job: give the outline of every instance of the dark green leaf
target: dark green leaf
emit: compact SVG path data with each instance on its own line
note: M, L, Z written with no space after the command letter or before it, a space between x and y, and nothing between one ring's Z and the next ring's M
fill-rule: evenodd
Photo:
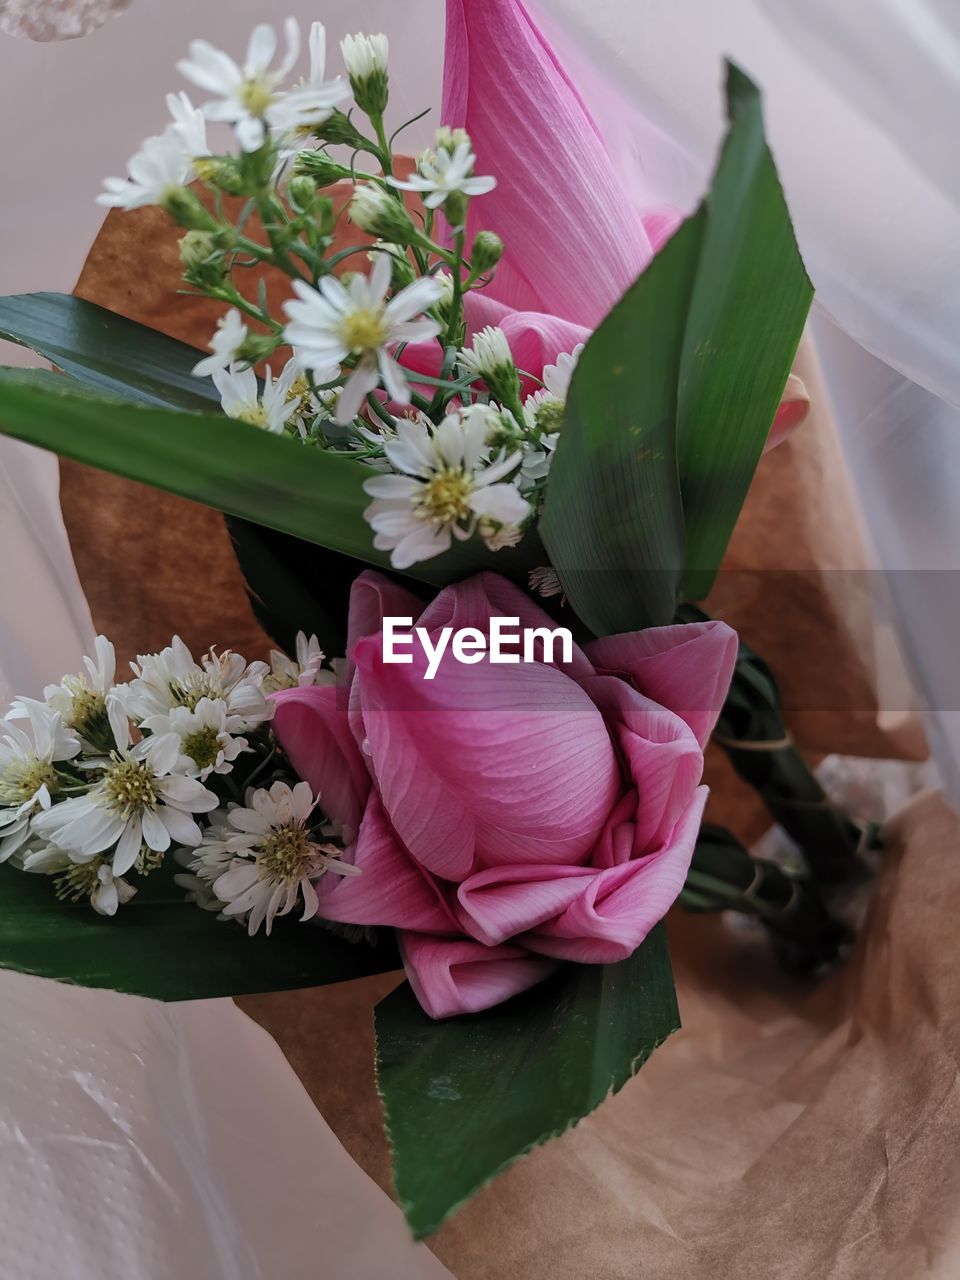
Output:
M709 591L744 501L787 380L814 292L800 255L774 162L764 137L760 92L738 68L728 64L727 95L730 129L706 200L707 220L683 348L678 424L679 463L687 539L685 596L699 600Z
M597 635L605 635L668 622L673 614L683 565L684 537L676 454L677 387L684 328L698 257L703 218L701 214L686 222L590 338L580 358L570 390L563 433L552 468L540 533L574 610Z
M197 999L322 985L389 971L400 966L391 930L380 931L376 944L349 942L316 925L278 919L269 938L261 933L251 939L240 925L222 920L185 900L184 892L172 882L173 863L143 879L138 894L112 918L99 917L87 903L65 903L57 899L49 877L19 871L8 865L0 866L0 967L91 987L102 987L164 1000Z
M542 526L543 537L566 592L578 614L600 635L669 622L680 590L698 597L709 589L742 506L790 370L812 295L764 133L758 91L741 72L729 67L728 96L731 125L707 200L680 229L587 342L570 387L565 425L552 470Z
M228 516L227 526L257 619L266 632L287 653L294 653L297 631L316 635L326 654L333 657L345 654L350 591L354 580L366 566L354 557L326 549L320 550L315 545L283 533ZM415 590L417 584L392 571L385 571L408 590Z
M371 473L363 464L345 455L310 447L232 419L101 400L71 393L65 378L63 389L0 381L0 431L56 452L341 552L362 562L386 567L388 556L373 549L371 532L362 515L368 501L361 484ZM410 576L439 586L489 567L522 580L538 553L539 542L534 536L520 547L492 554L476 539L455 545L443 556L414 567Z
M38 293L0 297L0 336L34 350L89 387L148 404L203 411L219 405L219 397L210 380L192 376L192 368L205 353L84 300L58 293Z
M614 966L570 965L552 979L484 1013L436 1022L424 1013L406 983L376 1006L378 1080L393 1149L396 1190L415 1236L431 1234L463 1202L523 1154L568 1129L621 1087L680 1024L663 924L658 925L632 957Z

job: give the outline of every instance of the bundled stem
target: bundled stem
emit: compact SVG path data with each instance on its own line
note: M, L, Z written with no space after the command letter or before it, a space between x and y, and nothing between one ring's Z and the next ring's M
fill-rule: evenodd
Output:
M881 845L878 825L851 816L829 797L804 758L796 748L784 722L778 686L768 664L741 642L733 680L712 739L725 750L737 774L757 791L773 818L801 848L815 879L823 883L849 883L864 880L872 874L862 854ZM694 606L685 604L680 611L685 621L700 620L708 616Z
M687 910L704 913L731 910L759 919L773 938L782 961L793 972L809 974L835 963L854 937L848 926L830 914L813 879L791 873L772 862L752 857L738 840L722 827L703 824L679 901Z

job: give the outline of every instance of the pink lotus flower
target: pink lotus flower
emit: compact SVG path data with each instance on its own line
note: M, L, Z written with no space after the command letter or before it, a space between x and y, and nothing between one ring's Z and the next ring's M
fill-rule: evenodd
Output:
M489 287L467 295L465 302L468 338L488 324L498 324L506 333L517 366L539 378L544 366L585 340L679 226L681 210L654 202L638 210L583 99L520 0L447 0L442 123L468 130L477 156L477 172L496 177L497 188L469 203L468 245L477 231L485 228L499 233L506 250ZM806 418L810 403L801 380L792 378L772 426L767 448L778 443ZM401 362L411 369L437 376L442 358L436 343L407 347Z
M424 1009L435 1018L484 1009L542 980L562 961L609 963L628 957L674 901L684 882L705 802L702 750L727 692L736 653L736 634L722 622L669 627L605 638L574 650L570 663L461 664L447 651L433 680L425 680L426 658L416 644L410 666L383 663L381 629L384 615L411 616L435 638L441 627L474 627L488 636L492 616L519 617L521 627L553 626L548 617L512 584L489 573L447 588L428 606L374 572L364 572L353 586L349 616L348 689L295 688L278 694L274 728L298 773L321 795L321 808L346 827L350 843L343 857L364 874L318 884L319 916L339 922L397 927L408 977Z

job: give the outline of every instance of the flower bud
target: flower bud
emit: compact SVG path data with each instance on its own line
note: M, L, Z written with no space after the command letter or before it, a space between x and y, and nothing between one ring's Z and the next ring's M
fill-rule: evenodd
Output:
M290 180L287 186L287 195L292 205L297 212L306 213L313 207L317 197L317 186L313 178L304 174L295 174Z
M402 202L373 184L357 187L350 206L350 219L364 231L399 245L408 245L414 237L415 229L411 218Z
M180 258L184 268L184 276L187 281L200 287L216 286L222 283L226 273L222 255L217 243L217 237L205 230L194 229L188 231L180 238L178 245Z
M485 230L478 233L473 243L470 259L472 269L479 274L483 274L492 270L501 259L504 247L502 240L495 232Z
M241 195L245 189L245 182L239 166L232 157L223 156L219 157L209 156L194 159L194 169L199 179L209 186L230 195Z
M467 206L467 197L460 191L451 191L443 204L444 213L451 228L456 230L461 228L465 225Z
M500 328L489 326L474 335L470 348L459 351L459 361L472 377L483 380L494 399L511 409L519 405L520 387L519 377L506 336Z
M316 137L333 144L342 144L363 150L369 149L369 142L352 123L346 114L335 109L326 120L315 126L313 131Z
M265 359L270 357L281 343L281 339L273 335L253 333L248 332L245 338L236 351L236 357L238 361L245 364L254 365Z
M306 175L313 181L316 187L324 187L351 176L351 171L345 166L335 161L326 151L308 150L299 151L292 169L295 175Z
M183 188L178 188L168 193L163 202L163 206L175 222L184 228L211 231L216 228L216 222L193 191Z
M359 34L345 37L341 43L341 49L356 104L370 117L382 116L388 102L388 80L387 75L388 41L386 35L381 34L369 36Z
M452 154L459 145L466 144L472 148L471 140L468 133L462 128L451 128L447 126L441 126L436 133L436 149L442 149Z

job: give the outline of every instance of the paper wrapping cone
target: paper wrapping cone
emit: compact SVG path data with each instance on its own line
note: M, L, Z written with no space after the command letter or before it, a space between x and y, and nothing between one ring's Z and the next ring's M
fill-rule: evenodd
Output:
M634 1081L573 1130L527 1157L482 1191L428 1243L459 1280L699 1280L706 1276L744 1280L951 1280L960 1274L960 1096L956 1081L960 1043L956 975L960 968L960 824L939 796L927 794L894 822L886 861L853 962L811 992L778 974L762 938L675 911L668 922L683 1028L655 1053ZM386 976L345 987L244 998L240 1007L274 1035L348 1152L383 1186L389 1189L389 1157L373 1080L372 1006L393 984Z

